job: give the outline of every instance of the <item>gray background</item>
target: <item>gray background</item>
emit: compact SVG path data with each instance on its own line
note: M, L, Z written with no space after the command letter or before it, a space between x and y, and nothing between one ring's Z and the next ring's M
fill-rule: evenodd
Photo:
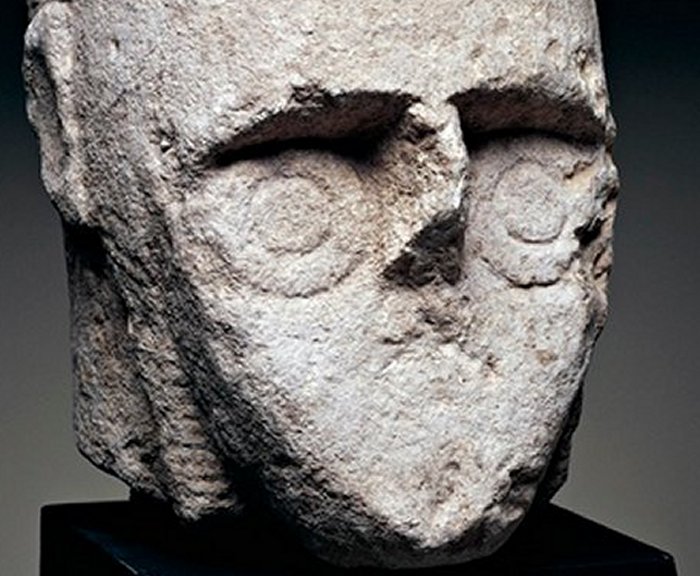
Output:
M700 212L698 140L700 133L700 2L671 0L599 0L599 6L610 86L620 134L615 153L624 180L615 247L616 265L612 283L610 321L599 343L589 376L582 424L576 436L570 480L556 500L568 507L674 553L682 575L700 574L700 547L696 541L700 509L696 495L700 478L696 461L699 445L700 353L697 349L700 230L697 223ZM0 574L9 576L37 574L39 507L45 503L120 498L127 494L121 485L84 462L73 446L70 417L70 370L66 287L59 222L40 187L36 145L24 115L19 67L24 10L21 0L2 0L0 75L0 383Z

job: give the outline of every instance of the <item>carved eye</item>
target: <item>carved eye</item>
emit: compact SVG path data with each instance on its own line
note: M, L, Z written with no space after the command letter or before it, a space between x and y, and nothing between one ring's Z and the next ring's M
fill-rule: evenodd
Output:
M542 166L532 162L518 164L506 172L498 183L494 198L495 207L502 217L504 225L509 236L516 241L533 244L541 244L554 241L561 234L566 218L565 209L561 198L567 193L561 184L543 170Z
M189 199L182 217L192 234L200 236L203 242L221 256L219 263L227 269L229 280L262 291L294 296L305 296L331 288L350 273L366 254L366 242L372 236L367 226L370 221L371 200L365 198L360 181L346 160L334 154L317 150L289 150L273 157L242 161L214 174L200 193Z
M249 216L253 224L249 241L258 244L271 253L290 253L305 254L316 250L326 242L333 234L330 218L335 194L325 186L323 182L307 176L274 177L257 182L250 195L250 203Z
M474 179L467 230L472 244L480 257L491 265L494 270L517 285L548 284L555 282L570 265L578 247L578 242L574 231L575 223L585 219L592 208L590 185L572 186L566 179L567 168L585 160L591 155L583 149L555 137L534 133L498 138L484 144L473 156Z

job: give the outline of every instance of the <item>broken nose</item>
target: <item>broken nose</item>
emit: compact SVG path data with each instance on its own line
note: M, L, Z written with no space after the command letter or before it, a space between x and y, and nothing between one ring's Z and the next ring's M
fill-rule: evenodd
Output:
M398 285L414 288L437 282L444 282L454 285L461 279L464 241L464 218L460 209L450 212L439 214L415 235L397 258L392 261L383 271L384 278Z

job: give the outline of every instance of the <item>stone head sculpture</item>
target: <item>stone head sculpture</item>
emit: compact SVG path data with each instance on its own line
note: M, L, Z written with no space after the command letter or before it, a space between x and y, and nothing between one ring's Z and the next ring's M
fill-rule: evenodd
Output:
M533 502L550 497L564 481L571 435L579 413L581 384L595 338L604 323L616 176L609 154L612 133L593 0L290 1L206 0L51 0L32 5L25 60L29 114L40 137L45 187L64 220L71 297L75 390L75 424L81 452L136 490L170 502L179 515L191 519L241 511L254 491L323 558L345 565L422 566L458 562L488 554L506 540Z

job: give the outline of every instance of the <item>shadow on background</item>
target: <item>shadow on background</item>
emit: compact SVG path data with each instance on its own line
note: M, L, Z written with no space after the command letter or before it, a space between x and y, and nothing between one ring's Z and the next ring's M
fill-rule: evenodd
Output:
M700 510L696 494L700 481L697 462L700 445L700 357L697 334L700 323L700 211L698 141L700 130L700 3L693 0L600 0L599 6L610 88L619 131L616 156L623 184L616 239L616 263L612 281L610 322L598 345L588 379L582 424L576 436L570 480L557 499L559 503L675 554L680 574L700 574L700 553L695 541ZM68 341L67 300L60 228L57 218L40 188L36 143L25 119L20 77L21 37L25 22L23 2L6 0L1 17L0 150L0 412L3 428L0 437L0 574L23 576L37 573L39 507L44 503L119 498L127 493L122 486L85 463L73 447L70 419L70 359Z

